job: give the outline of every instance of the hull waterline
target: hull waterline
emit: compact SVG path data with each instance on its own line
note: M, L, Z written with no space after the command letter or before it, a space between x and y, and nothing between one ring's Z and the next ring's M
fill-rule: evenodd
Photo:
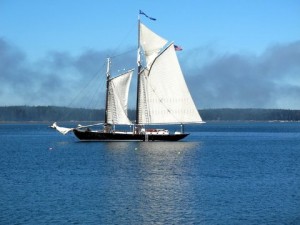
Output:
M148 135L143 134L123 133L114 132L110 133L106 133L99 131L84 131L76 129L74 129L73 132L78 139L82 141L178 141L184 138L189 135L188 133L172 134L146 134Z

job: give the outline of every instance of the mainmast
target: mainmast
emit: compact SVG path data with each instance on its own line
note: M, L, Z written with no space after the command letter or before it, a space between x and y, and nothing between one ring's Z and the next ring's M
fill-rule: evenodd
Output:
M106 93L105 108L105 119L104 124L106 127L108 120L108 96L109 88L110 72L110 62L111 64L110 58L107 58L107 64L106 79Z
M140 13L138 16L138 44L137 61L137 66L138 64L137 73L137 89L136 110L136 125L140 124L139 123L139 102L140 86L140 73L142 69L141 61L140 48Z

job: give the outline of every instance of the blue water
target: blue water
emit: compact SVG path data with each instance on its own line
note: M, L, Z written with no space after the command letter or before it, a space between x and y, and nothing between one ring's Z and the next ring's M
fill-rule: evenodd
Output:
M173 143L169 142L150 143L136 142L80 142L72 135L63 136L43 124L0 124L0 224L148 224L292 224L300 224L300 123L208 123L200 126L187 126L185 130L194 132L185 141Z

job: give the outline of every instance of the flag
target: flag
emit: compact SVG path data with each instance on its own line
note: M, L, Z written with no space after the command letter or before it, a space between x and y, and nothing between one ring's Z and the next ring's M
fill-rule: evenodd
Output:
M178 45L174 45L175 51L182 51L183 49L179 46Z
M152 20L156 21L156 19L152 17L150 17L142 11L140 9L139 14L142 15L143 15Z

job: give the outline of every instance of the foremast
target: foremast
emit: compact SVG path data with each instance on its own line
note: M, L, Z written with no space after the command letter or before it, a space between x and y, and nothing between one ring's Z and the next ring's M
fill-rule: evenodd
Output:
M109 90L110 74L110 62L111 64L110 58L107 58L107 62L106 79L106 89L105 106L105 114L104 127L104 131L107 132L108 130L107 128L109 127L108 120L108 100Z
M127 71L116 76L112 78L110 72L110 66L111 62L109 58L107 60L107 70L106 75L107 79L106 84L105 110L105 117L104 126L107 127L108 132L112 126L117 125L129 125L133 123L129 120L127 111L128 109L128 100L129 88L133 71L133 69Z

